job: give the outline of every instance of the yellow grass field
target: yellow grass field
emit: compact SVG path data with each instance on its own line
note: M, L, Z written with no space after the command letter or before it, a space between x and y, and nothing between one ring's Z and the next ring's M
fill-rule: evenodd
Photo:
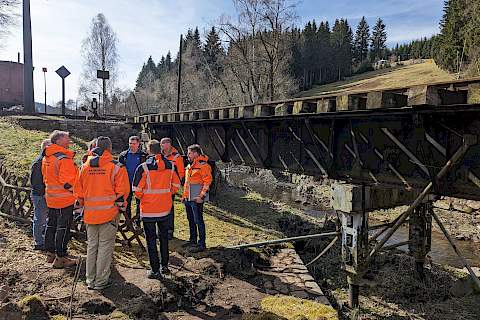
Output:
M302 97L314 96L329 92L355 91L360 90L379 90L398 87L404 87L434 82L449 81L454 80L455 76L439 68L432 59L427 59L422 63L399 66L386 69L378 70L350 77L343 81L335 82L330 84L315 86L311 89L307 91L302 92L297 96Z

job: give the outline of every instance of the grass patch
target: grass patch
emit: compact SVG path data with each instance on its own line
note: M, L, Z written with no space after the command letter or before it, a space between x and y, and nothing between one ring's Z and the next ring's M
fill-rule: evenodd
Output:
M222 209L207 203L204 209L204 218L206 226L206 234L207 247L226 246L230 246L238 244L278 238L279 233L272 233L267 229L260 227L245 219L233 212ZM189 240L189 227L184 205L179 202L175 202L175 231L174 236L179 239L184 240Z
M5 166L18 177L24 177L29 175L31 162L36 158L40 151L40 145L42 141L48 137L48 133L32 130L27 130L17 125L4 121L0 121L0 158ZM82 147L86 142L75 137L76 142L72 142L71 149L77 152L76 160L77 164L81 163L81 156L86 151Z
M277 315L285 319L290 320L304 319L313 320L338 320L338 315L333 307L311 301L289 296L282 296L271 296L264 298L261 302L262 311Z

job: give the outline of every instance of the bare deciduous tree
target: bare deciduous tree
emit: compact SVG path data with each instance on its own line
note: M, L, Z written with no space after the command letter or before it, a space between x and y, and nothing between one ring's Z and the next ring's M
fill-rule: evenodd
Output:
M286 65L289 59L289 53L286 32L296 18L295 5L289 3L285 0L233 0L239 15L234 19L222 17L218 28L229 44L227 64L232 76L237 79L237 87L243 95L247 95L250 103L266 99L273 100L291 91L288 87L294 85L294 81L290 79L290 75L286 72Z
M83 40L82 47L82 55L84 59L84 68L81 77L79 92L80 99L85 101L90 99L92 92L103 92L103 106L107 105L109 100L107 96L107 92L111 95L114 91L117 78L119 56L117 50L118 39L115 33L109 24L103 13L98 13L92 20L90 30L88 36ZM105 70L109 71L109 79L104 87L102 80L97 78L97 70Z
M9 33L9 28L17 22L18 15L15 11L19 4L19 0L0 0L0 39L4 39ZM4 41L0 41L0 49L4 46Z

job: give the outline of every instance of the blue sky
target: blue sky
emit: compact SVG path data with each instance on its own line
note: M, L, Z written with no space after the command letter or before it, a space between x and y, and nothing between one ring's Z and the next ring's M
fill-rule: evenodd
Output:
M66 98L76 98L80 73L82 69L82 59L80 53L81 40L86 36L92 17L103 11L119 39L118 49L120 57L119 69L120 73L118 85L124 89L133 87L139 71L144 61L151 55L157 60L169 50L176 54L179 36L189 28L198 26L202 36L222 14L235 15L231 0L39 0L31 0L31 6L33 37L33 47L35 94L36 101L43 101L44 89L42 67L47 67L47 96L48 103L59 100L61 96L60 78L53 72L63 64L73 73L67 79ZM346 17L354 29L360 18L365 15L371 27L380 16L387 24L388 44L391 46L398 42L403 42L438 33L438 23L442 15L443 0L328 0L304 0L297 3L298 20L296 25L302 26L308 21L313 19L317 21L328 20L332 25L335 18ZM9 60L16 61L18 51L22 51L22 35L20 25L13 29L4 49L0 51L0 60Z

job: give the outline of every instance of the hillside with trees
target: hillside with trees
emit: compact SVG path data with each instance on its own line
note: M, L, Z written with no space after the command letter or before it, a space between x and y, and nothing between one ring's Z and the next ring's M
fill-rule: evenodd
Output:
M347 19L337 18L331 27L328 21L318 23L314 20L307 22L303 28L294 27L297 19L295 6L284 0L258 1L234 0L237 16L230 18L221 17L216 25L211 27L202 41L198 27L188 30L182 44L181 110L185 110L236 104L252 103L290 97L299 91L309 89L314 85L329 83L342 80L346 77L371 69L371 63L379 59L387 58L388 51L386 47L387 36L385 23L379 18L371 32L365 17L359 23L354 33ZM169 51L157 61L151 57L145 62L137 78L135 91L137 103L142 106L142 112L174 111L176 104L179 55L173 58Z
M440 34L398 44L391 48L387 47L387 26L380 17L371 27L364 16L356 26L352 26L346 18L337 18L332 24L328 21L309 21L302 27L297 27L296 7L288 1L282 0L256 1L233 0L237 16L228 18L222 17L201 37L198 27L188 30L183 40L181 94L180 109L185 110L281 99L308 92L312 88L347 79L373 70L373 64L379 60L398 62L414 59L433 59L438 66L449 72L454 72L461 76L472 76L480 74L480 2L473 0L445 0L444 16L440 22ZM135 88L136 95L128 98L129 112L141 113L174 111L177 100L177 87L179 55L168 52L159 58L149 57L139 73ZM439 73L435 70L430 75ZM133 104L135 99L138 108Z

